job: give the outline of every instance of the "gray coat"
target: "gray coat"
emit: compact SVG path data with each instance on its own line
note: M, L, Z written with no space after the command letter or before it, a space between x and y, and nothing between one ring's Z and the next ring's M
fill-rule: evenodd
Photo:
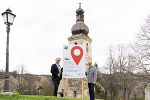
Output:
M86 72L87 80L88 83L91 83L96 82L97 76L97 70L95 66L92 66L88 68Z

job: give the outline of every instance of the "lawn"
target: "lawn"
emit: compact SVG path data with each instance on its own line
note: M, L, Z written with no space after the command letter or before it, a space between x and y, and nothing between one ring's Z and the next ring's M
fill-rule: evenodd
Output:
M24 95L14 94L11 96L5 96L1 94L0 95L0 100L81 100L81 98L74 98L60 97L46 96L30 95ZM101 99L96 99L99 100L103 100ZM85 99L88 100L90 99Z

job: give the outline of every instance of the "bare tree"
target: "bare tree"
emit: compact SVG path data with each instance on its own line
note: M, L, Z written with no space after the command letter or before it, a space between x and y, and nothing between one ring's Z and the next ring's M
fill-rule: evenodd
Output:
M141 71L145 73L145 75L141 75L144 77L148 79L150 79L150 14L146 20L145 19L145 24L142 25L141 28L140 32L137 34L137 41L134 43L136 44L131 47L135 50L135 51L138 56L139 56L138 61L138 69L143 70Z
M38 86L39 82L38 83L39 78L37 76L30 74L25 71L25 66L23 65L18 65L17 75L16 79L18 80L18 83L14 83L17 84L17 92L19 92L21 94L29 94L27 95L32 94L36 94L37 91L36 88Z
M117 76L118 78L117 70L117 64L115 59L115 55L114 52L110 46L109 50L107 63L108 73L106 76L105 78L104 76L104 85L105 89L109 91L110 96L110 100L115 100L113 99L117 98L118 91L120 90L120 86L118 80Z
M108 91L109 89L110 95L110 99L112 100L114 100L112 99L117 100L118 93L122 92L123 98L123 100L130 100L130 96L132 92L132 91L135 87L137 82L136 83L135 77L133 73L134 73L134 71L136 64L136 58L132 53L130 50L131 49L127 46L122 45L118 45L118 48L113 50L112 48L109 48L109 54L107 62L108 61L109 74L107 75L108 77L109 78L105 79L107 87ZM116 94L114 97L115 92Z

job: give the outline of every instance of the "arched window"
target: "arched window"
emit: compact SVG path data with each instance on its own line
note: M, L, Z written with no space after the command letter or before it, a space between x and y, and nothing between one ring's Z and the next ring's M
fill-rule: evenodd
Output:
M89 49L88 43L86 43L86 52L88 52L88 47Z
M77 45L77 42L73 43L76 45Z

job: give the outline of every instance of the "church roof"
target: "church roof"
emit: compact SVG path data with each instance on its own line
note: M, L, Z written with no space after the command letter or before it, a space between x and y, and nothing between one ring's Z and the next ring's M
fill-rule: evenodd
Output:
M73 35L79 34L83 34L87 35L89 32L89 28L85 25L84 20L84 11L81 7L81 3L79 3L79 7L76 11L77 15L76 16L77 20L76 18L76 23L74 24L71 30L71 31Z
M81 3L79 3L79 7L76 11L77 14L84 14L84 11L81 7Z
M78 34L82 33L87 35L89 32L89 28L84 24L85 23L81 21L77 21L76 24L73 25L72 30L71 28L72 34L76 35L74 34Z

